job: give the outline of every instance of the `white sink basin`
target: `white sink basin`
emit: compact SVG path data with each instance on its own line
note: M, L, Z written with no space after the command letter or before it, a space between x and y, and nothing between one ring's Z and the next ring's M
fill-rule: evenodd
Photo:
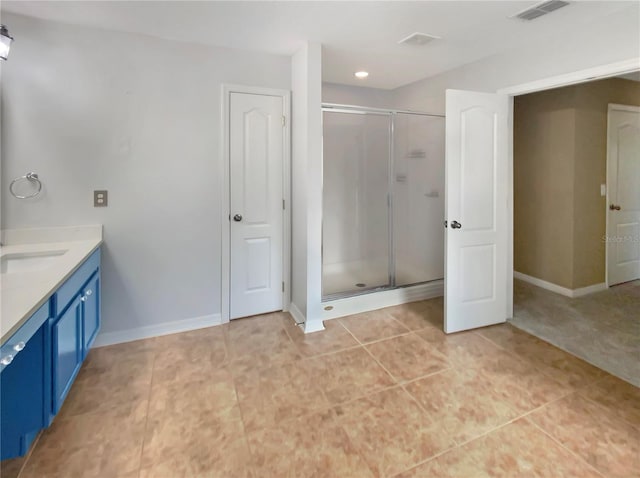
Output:
M27 253L12 253L4 255L0 258L0 273L5 274L24 272L32 272L47 269L57 261L68 250L57 250L55 251L47 251Z

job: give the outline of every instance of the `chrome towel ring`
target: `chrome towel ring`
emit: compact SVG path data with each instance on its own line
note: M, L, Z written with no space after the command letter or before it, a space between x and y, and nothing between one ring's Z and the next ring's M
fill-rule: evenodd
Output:
M10 184L9 188L10 192L15 198L20 199L27 199L35 197L39 195L42 189L42 183L39 178L37 173L30 172L25 175L14 179ZM37 190L31 194L27 195L19 195L15 193L14 189L14 185L19 182L25 180L27 180L36 185Z

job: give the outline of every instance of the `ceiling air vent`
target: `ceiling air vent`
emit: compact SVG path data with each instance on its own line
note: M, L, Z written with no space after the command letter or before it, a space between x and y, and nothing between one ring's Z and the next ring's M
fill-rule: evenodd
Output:
M552 12L563 7L568 6L571 2L560 0L551 0L547 1L544 1L517 13L508 18L517 18L523 20L529 21Z
M398 42L398 44L404 44L416 46L421 46L426 44L434 40L440 39L440 37L426 34L418 32L415 32L403 39Z

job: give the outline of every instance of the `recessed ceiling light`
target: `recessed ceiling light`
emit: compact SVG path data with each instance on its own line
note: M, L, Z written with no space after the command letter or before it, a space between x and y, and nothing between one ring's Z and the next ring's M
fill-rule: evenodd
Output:
M355 77L356 77L359 79L364 79L368 77L369 75L369 73L365 71L359 71L355 73Z

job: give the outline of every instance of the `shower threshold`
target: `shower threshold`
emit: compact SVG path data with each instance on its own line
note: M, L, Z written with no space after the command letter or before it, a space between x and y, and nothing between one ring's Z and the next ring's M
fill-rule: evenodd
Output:
M322 303L329 302L336 300L369 294L379 292L389 291L423 285L443 280L443 278L430 280L395 286L386 285L382 286L377 286L366 288L361 288L357 290L353 290L344 292L331 293L323 296L321 300Z

